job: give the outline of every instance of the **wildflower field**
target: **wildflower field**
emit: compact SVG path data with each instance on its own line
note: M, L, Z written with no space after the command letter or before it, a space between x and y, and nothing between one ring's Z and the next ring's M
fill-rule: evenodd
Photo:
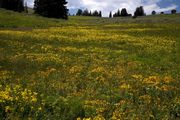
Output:
M174 15L163 15L140 17L136 19L128 18L116 18L110 19L106 18L86 17L70 17L68 21L56 19L49 19L36 16L16 13L0 9L0 119L27 119L74 120L151 120L149 119L164 120L171 120L180 119L180 58L179 60L180 52L180 14Z

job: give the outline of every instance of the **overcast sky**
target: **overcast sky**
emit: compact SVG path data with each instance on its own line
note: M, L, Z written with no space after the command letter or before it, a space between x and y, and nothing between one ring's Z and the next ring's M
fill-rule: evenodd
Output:
M146 14L149 14L154 10L158 12L165 11L163 12L169 11L173 9L178 9L180 5L180 0L67 0L68 4L68 8L72 10L72 9L83 8L87 8L90 10L101 10L103 14L103 16L108 16L108 15L110 11L114 12L118 9L126 8L127 9L129 13L133 13L135 10L137 6L144 6L144 7ZM27 1L29 6L33 7L33 4L34 0L25 0Z

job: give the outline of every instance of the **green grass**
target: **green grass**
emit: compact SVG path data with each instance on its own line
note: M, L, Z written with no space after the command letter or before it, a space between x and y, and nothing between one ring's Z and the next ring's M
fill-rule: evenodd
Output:
M62 25L71 26L71 25L76 26L95 26L111 24L133 23L142 24L148 24L152 25L152 23L155 24L165 24L163 23L170 24L175 24L173 23L179 24L180 22L179 23L180 14L172 15L157 15L153 16L139 17L136 19L131 19L130 17L124 18L115 18L111 19L107 18L87 17L81 16L70 16L68 21L60 19L53 19L45 18L38 16L32 15L34 14L19 13L11 12L6 10L0 9L1 10L0 17L0 27L3 28L11 27L9 28L26 27L38 28L57 27L61 27Z
M53 19L44 18L33 14L17 13L0 9L0 117L3 119L58 119L66 120L77 119L105 119L109 120L124 119L180 119L180 91L179 75L180 67L179 63L180 33L180 14L172 15L162 15L139 17L137 19L127 18L103 18L75 16L69 17L69 20Z

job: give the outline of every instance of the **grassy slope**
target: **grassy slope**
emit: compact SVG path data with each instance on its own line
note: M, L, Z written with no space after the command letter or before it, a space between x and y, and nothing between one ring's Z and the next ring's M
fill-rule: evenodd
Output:
M41 28L47 27L51 27L62 26L62 24L67 25L102 25L107 24L124 23L122 22L129 23L151 23L160 24L164 23L168 24L173 23L180 23L179 18L180 18L180 14L174 15L158 15L154 16L140 17L136 19L122 18L121 19L117 18L110 19L106 18L87 17L81 17L71 16L69 20L67 21L55 19L50 19L44 18L37 16L31 15L33 14L28 14L16 13L1 9L0 18L0 26L3 27L29 27L38 28L43 27Z
M26 88L39 94L30 96L27 93L25 98L12 101L2 96L0 99L5 99L5 102L0 102L2 108L0 114L2 116L17 117L28 116L36 118L67 119L74 119L78 117L103 117L107 119L132 119L139 118L148 119L152 118L161 119L174 119L179 116L179 52L180 26L180 15L163 15L140 17L136 19L126 18L116 18L110 19L106 18L86 17L70 17L68 21L55 19L49 19L31 15L16 13L0 9L0 67L1 73L0 82L3 87L0 87L2 93L7 92L17 95L24 94ZM17 87L20 93L14 93L14 86ZM6 108L7 106L13 107L7 112ZM33 102L31 97L35 98L39 101ZM7 89L10 85L12 87L9 92ZM28 106L34 107L29 110ZM13 108L17 108L15 111Z

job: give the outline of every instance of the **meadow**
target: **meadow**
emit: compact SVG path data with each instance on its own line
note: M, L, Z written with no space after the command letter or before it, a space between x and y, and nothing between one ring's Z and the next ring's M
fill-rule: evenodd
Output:
M0 119L35 119L39 120L43 119L62 120L139 120L143 119L146 120L171 120L180 119L180 62L180 14L172 15L162 15L139 17L135 19L129 18L111 18L82 17L70 16L69 20L49 19L29 14L11 12L6 10L0 9Z

